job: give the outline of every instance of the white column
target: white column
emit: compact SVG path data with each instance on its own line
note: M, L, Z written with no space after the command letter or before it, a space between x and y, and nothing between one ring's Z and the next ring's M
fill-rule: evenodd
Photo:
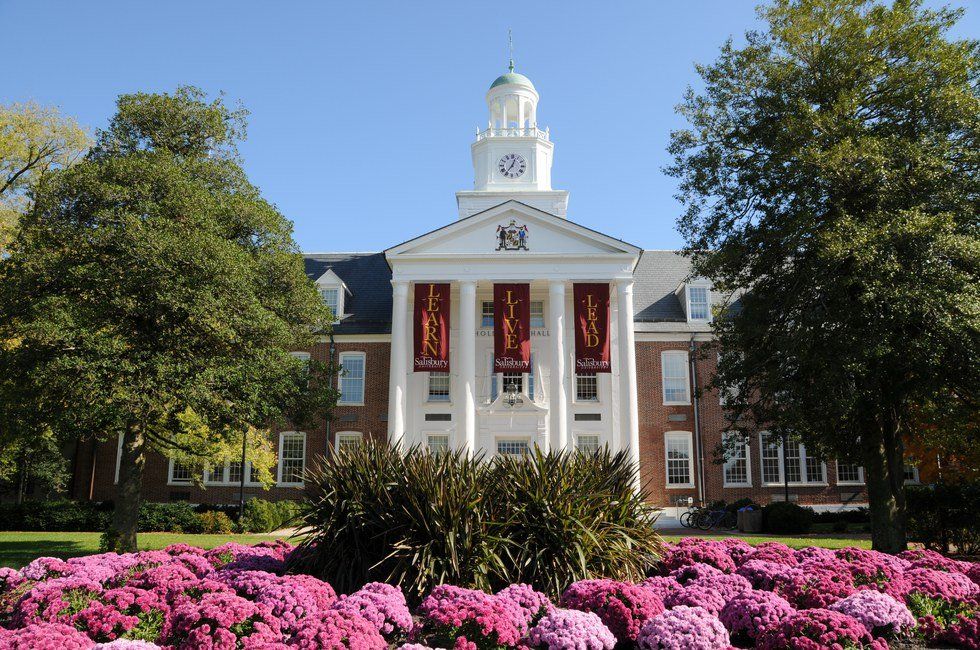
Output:
M567 420L568 386L565 376L565 281L551 281L549 291L549 324L551 344L551 370L549 392L550 445L554 450L565 450L569 447Z
M518 127L522 129L524 128L525 112L524 110L525 106L525 101L522 97L518 97Z
M406 410L408 386L407 364L408 352L407 312L408 306L408 282L403 280L392 280L393 292L389 398L388 429L389 442L394 446L399 446L406 431Z
M462 425L464 449L471 455L475 452L476 442L476 281L464 280L459 283L460 294L459 307L459 344L456 364L459 369L460 384L462 399Z
M630 277L617 280L618 322L620 374L621 432L622 446L629 450L631 459L635 466L639 469L639 440L636 365L633 302L633 281ZM636 477L636 488L641 487L641 479L639 471Z

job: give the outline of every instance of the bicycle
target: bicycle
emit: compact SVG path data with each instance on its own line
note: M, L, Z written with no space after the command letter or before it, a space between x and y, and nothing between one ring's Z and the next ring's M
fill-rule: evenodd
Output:
M702 530L710 530L714 528L718 528L726 530L733 530L737 525L736 514L725 509L711 511L706 510L696 519L697 527Z

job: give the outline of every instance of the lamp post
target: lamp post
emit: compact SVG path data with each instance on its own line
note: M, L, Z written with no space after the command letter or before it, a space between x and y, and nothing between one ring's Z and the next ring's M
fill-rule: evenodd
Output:
M239 515L239 523L241 524L244 515L245 499L246 467L247 432L247 427L243 432L243 440L241 454L241 471L240 492Z

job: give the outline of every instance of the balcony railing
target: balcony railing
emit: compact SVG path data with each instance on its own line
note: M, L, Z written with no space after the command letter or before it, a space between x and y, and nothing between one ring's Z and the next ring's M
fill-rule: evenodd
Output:
M510 127L506 128L490 128L477 132L477 141L492 137L534 137L546 141L550 141L550 134L548 129L542 130L536 127Z

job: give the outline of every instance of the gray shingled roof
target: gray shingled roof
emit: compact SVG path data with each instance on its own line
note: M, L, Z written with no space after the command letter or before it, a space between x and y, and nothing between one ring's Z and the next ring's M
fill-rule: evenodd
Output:
M349 291L345 298L344 309L346 316L332 328L335 334L390 334L392 302L391 271L383 253L333 253L304 255L306 275L315 281L330 269L344 281Z
M344 310L347 316L333 328L336 334L369 334L390 333L392 300L391 273L383 253L365 253L309 254L304 256L307 275L315 281L330 268L344 281L351 293L347 295ZM634 319L637 331L709 331L709 325L702 323L688 324L681 304L674 292L690 273L690 261L677 251L649 250L643 252L634 272Z

